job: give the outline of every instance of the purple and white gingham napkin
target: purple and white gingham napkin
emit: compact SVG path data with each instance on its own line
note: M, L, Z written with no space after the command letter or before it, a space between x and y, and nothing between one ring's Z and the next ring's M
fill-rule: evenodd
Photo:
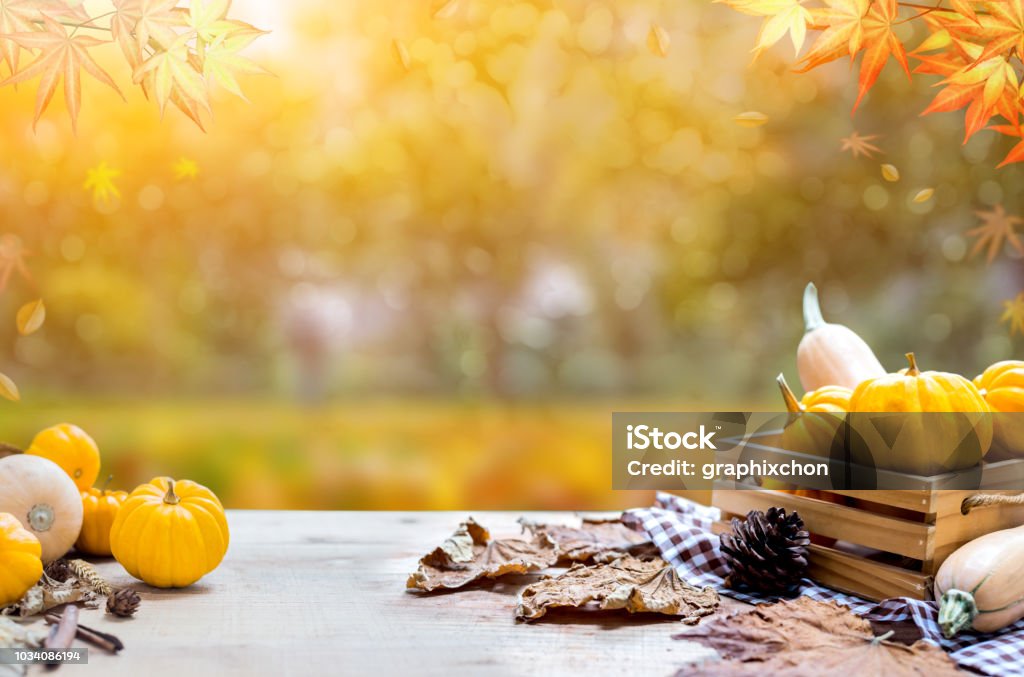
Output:
M664 559L674 565L682 578L697 586L710 585L723 594L753 604L775 601L774 597L756 595L724 587L727 566L719 550L719 537L711 532L712 524L721 518L718 508L703 506L667 493L658 493L655 506L625 511L622 522L636 530L643 532L657 545ZM805 578L798 594L822 601L834 601L850 608L855 613L872 621L893 622L913 622L920 630L924 639L940 646L963 668L989 675L1024 675L1024 619L997 633L987 634L964 632L952 639L943 638L937 622L938 605L934 602L922 601L904 597L887 599L876 603L820 586Z

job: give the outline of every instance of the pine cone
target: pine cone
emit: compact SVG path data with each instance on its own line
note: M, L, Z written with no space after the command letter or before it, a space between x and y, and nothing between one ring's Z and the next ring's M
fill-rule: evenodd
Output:
M44 568L44 574L54 581L61 583L65 582L74 575L69 566L68 560L61 558L48 563Z
M752 511L747 514L746 521L732 518L732 533L721 535L721 551L729 566L730 572L726 579L726 585L732 588L746 587L757 591L773 593L790 593L798 587L807 567L807 547L811 541L797 512L787 515L785 509L773 507L766 512Z
M130 617L135 614L140 604L141 600L140 596L131 588L124 588L108 596L106 606L107 612L120 617Z

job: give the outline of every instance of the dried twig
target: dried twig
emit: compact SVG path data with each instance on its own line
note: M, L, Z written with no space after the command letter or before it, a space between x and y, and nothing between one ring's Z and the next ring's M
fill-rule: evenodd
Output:
M122 641L113 634L106 633L84 625L80 624L77 627L77 636L78 638L110 653L115 654L124 648ZM45 621L49 624L53 625L59 623L60 619L57 615L52 613L45 616Z
M67 605L58 623L52 627L48 636L44 643L45 649L69 649L72 644L77 633L79 609L73 605ZM59 666L59 663L46 663L48 669L53 669Z

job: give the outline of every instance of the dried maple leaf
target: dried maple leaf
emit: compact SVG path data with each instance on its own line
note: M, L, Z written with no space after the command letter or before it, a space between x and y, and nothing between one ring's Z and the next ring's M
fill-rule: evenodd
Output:
M841 143L840 151L850 151L854 158L862 156L868 158L872 158L874 153L883 153L880 149L871 142L879 138L879 135L861 135L857 132L853 131L850 136L840 139Z
M560 559L569 561L606 563L627 555L646 556L659 554L656 548L644 535L627 527L619 521L605 521L584 519L579 527L551 524L533 523L521 518L520 524L535 536L545 535L557 545Z
M938 646L920 640L911 645L887 641L886 634L876 638L869 622L852 614L848 609L833 602L825 603L801 597L792 601L783 601L713 620L674 638L697 642L719 652L724 660L684 668L677 675L783 675L817 677L821 675L872 675L945 677L959 674L955 664Z
M1004 240L1010 243L1017 252L1024 255L1024 247L1015 230L1015 226L1024 224L1024 220L1017 216L1012 216L1007 214L1002 204L998 204L992 211L985 212L981 211L976 212L977 216L982 219L983 225L966 232L968 236L978 238L970 253L971 258L977 255L988 243L988 250L986 260L989 265L1002 250L1004 245Z
M1024 334L1024 292L1021 292L1015 299L1003 301L1004 311L1000 319L1001 323L1009 322L1011 335L1015 335L1018 331Z
M576 564L565 573L539 581L528 586L521 592L516 614L518 620L531 621L542 617L552 607L581 607L597 601L597 608L604 610L625 609L631 613L652 612L683 617L684 622L695 623L702 617L714 613L720 603L717 592L711 586L699 590L683 581L673 567L660 559L642 560L632 557L624 557L613 562L589 567L582 564Z
M409 576L406 588L430 591L442 588L451 589L458 588L481 578L494 578L511 573L524 573L545 568L557 562L557 546L545 536L537 536L531 541L516 539L491 540L489 531L470 518L465 522L440 546L420 560L418 570Z
M0 85L17 84L40 76L34 122L38 121L52 99L59 81L63 77L65 99L73 128L75 128L81 103L81 69L85 71L101 82L111 87L123 97L117 85L89 54L88 49L105 43L93 37L69 35L65 27L44 13L42 17L45 30L16 33L6 36L23 48L40 50L40 54L32 64L8 78Z

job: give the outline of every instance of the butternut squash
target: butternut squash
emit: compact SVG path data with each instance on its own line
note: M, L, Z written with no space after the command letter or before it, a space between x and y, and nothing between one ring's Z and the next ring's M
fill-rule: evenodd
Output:
M943 562L935 578L934 595L940 601L939 626L948 639L968 627L980 632L992 632L1008 626L1024 617L1024 555L1024 526L988 533L968 543L958 549Z
M863 381L885 375L885 370L866 342L850 329L842 325L824 322L819 303L817 289L813 283L809 283L804 291L803 307L805 326L805 333L798 347L797 362L801 382L805 391L810 392L826 386L839 386L853 390Z

